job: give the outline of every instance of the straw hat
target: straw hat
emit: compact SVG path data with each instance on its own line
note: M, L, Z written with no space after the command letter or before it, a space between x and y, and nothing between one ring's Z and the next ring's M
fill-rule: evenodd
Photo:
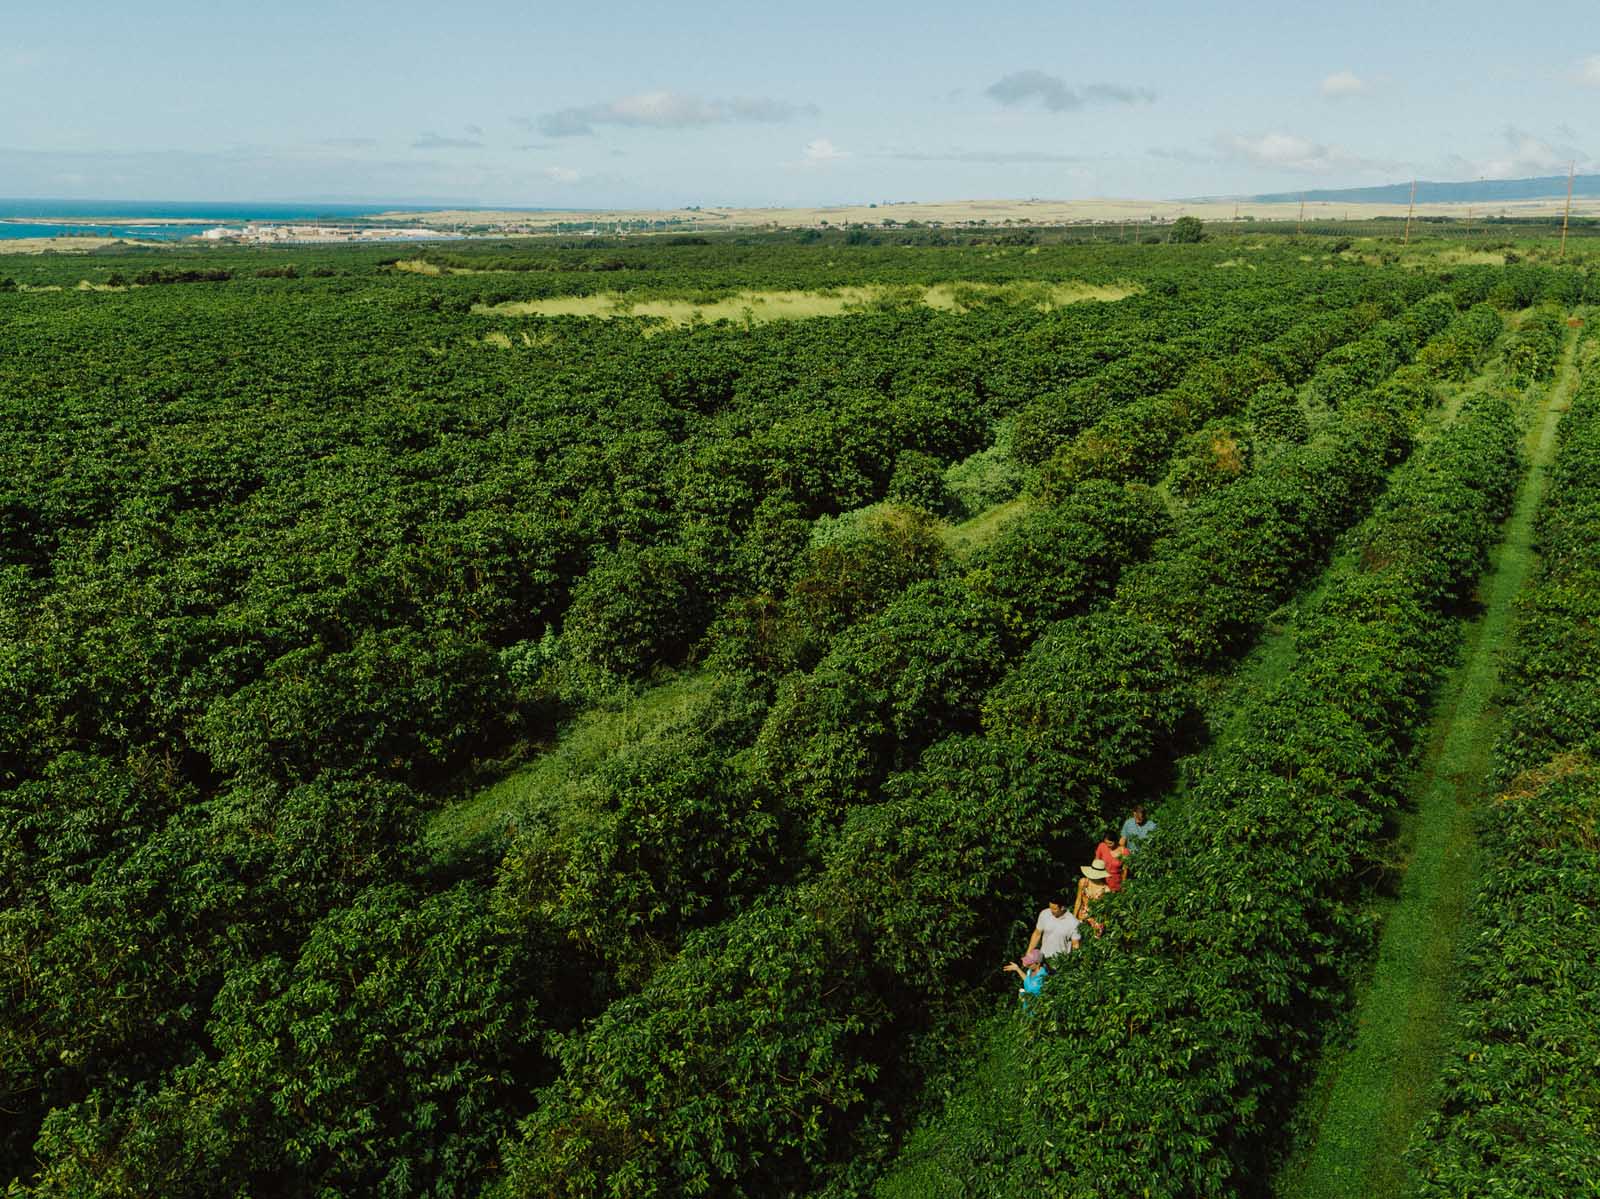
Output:
M1081 872L1086 878L1097 881L1107 879L1108 872L1102 859L1096 858L1091 866L1080 867Z

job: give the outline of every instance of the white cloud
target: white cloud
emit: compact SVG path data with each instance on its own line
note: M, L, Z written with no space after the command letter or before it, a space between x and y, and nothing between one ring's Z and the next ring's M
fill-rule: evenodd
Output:
M850 157L850 152L839 149L829 138L817 138L807 143L802 153L802 158L797 162L784 165L806 169L816 169L826 167Z
M1352 72L1345 70L1328 75L1321 81L1320 90L1324 97L1338 99L1362 94L1370 90L1370 85Z
M689 94L664 90L655 90L626 96L607 102L566 108L542 115L535 121L520 122L550 137L584 136L594 133L596 125L662 129L694 128L732 122L781 123L816 111L814 106L801 106L766 97L736 97L728 100L706 99Z
M551 166L544 169L543 173L546 178L558 184L573 184L579 182L582 177L582 173L574 168L559 166Z
M680 127L714 123L721 119L722 114L716 105L696 97L662 90L636 94L618 99L607 106L603 115L616 123L660 127Z
M1600 54L1595 54L1582 59L1578 65L1577 77L1579 82L1592 87L1600 87Z
M1286 133L1270 133L1254 138L1231 134L1218 136L1216 146L1225 155L1261 166L1305 173L1324 174L1342 170L1370 169L1383 165L1352 154L1340 148Z
M1588 157L1569 145L1556 145L1528 131L1509 125L1503 131L1504 151L1496 156L1468 163L1468 169L1479 177L1493 179L1507 179L1565 174L1575 161L1582 170Z

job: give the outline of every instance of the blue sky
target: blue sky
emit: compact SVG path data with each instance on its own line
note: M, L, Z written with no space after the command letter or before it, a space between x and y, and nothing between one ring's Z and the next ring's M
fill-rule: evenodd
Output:
M1177 197L1438 178L1510 177L1600 169L1600 25L1592 0L1555 0L1533 14L1498 3L1357 3L1306 8L1248 0L1225 7L1161 0L1092 4L747 3L568 5L480 0L464 5L287 0L271 5L164 0L135 4L86 0L69 8L7 6L0 62L0 196L116 199L437 201L539 206L797 205L990 197Z

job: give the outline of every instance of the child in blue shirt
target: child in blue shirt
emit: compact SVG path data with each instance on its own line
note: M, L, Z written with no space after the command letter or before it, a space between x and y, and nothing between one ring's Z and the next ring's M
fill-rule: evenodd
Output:
M1003 972L1016 973L1022 980L1022 985L1018 992L1025 1012L1027 1010L1029 997L1039 995L1048 976L1048 970L1044 967L1042 953L1036 948L1028 951L1022 958L1022 964L1008 963L1003 967Z

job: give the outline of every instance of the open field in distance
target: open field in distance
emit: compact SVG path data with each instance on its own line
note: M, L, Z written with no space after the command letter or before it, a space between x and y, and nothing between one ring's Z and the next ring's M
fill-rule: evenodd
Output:
M685 230L718 230L771 227L820 227L824 225L879 224L886 220L944 224L1007 223L1053 224L1153 220L1166 222L1188 214L1207 221L1227 221L1236 216L1278 221L1298 219L1301 207L1296 203L1235 203L1231 200L1197 201L1098 199L1067 201L1037 200L976 200L805 208L714 208L663 210L576 210L564 211L484 210L393 211L375 214L373 219L424 224L441 228L490 225L547 226L585 222L674 221ZM1557 198L1490 205L1418 204L1416 217L1559 217L1565 200ZM1305 204L1306 221L1355 220L1406 216L1406 204L1347 204L1325 202ZM1572 215L1600 216L1600 199L1573 199Z

